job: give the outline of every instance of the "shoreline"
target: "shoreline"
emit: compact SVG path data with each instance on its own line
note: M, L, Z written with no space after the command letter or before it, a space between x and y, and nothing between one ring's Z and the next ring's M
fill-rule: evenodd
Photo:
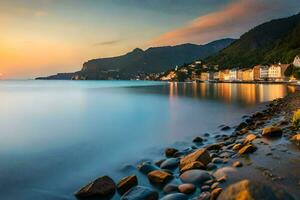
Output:
M268 188L275 193L272 189L274 187L283 194L285 195L285 199L298 199L295 197L300 196L299 186L300 182L300 172L296 172L300 168L299 149L294 145L290 141L291 136L297 133L293 128L290 123L291 114L295 109L300 108L300 95L298 91L281 99L277 99L267 103L266 109L255 113L251 116L243 116L243 122L236 127L220 126L221 130L235 130L229 135L207 135L196 137L193 141L195 145L189 148L182 150L171 148L166 148L165 155L166 159L155 162L146 162L140 163L137 168L141 174L129 174L117 184L110 178L106 176L97 179L76 193L76 197L98 196L108 198L116 197L115 193L119 193L122 199L158 199L158 195L165 200L178 198L181 199L227 199L235 194L229 194L227 187L236 182L247 179L251 183L260 180L261 182L258 187L262 186ZM263 129L270 126L280 128L281 132L280 137L264 136L262 134ZM144 186L139 186L138 182L139 176L146 176L151 184ZM214 137L215 142L207 145L202 144L209 137ZM293 176L290 173L290 166L294 167ZM243 188L243 190L251 193L251 189Z

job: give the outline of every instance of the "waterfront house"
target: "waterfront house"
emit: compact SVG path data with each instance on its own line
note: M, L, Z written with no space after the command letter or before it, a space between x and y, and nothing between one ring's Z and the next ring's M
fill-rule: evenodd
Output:
M213 79L216 80L220 80L220 72L218 71L216 72L214 72L213 75Z
M242 81L243 79L243 70L238 70L237 73L237 80Z
M209 79L209 73L207 72L203 72L202 71L200 80L203 81L208 81Z
M225 70L220 71L219 78L220 81L229 81L230 79L230 70L227 69Z
M253 81L254 79L254 74L253 69L244 69L242 75L242 80L245 81Z
M275 81L280 79L281 77L281 68L279 64L275 64L271 65L268 71L268 79L272 81Z
M259 80L267 80L268 78L268 74L269 68L268 66L258 65L253 68L253 72L254 80L258 81Z
M261 80L260 71L260 70L262 66L263 65L257 65L253 67L254 79L255 80Z
M282 81L287 79L284 74L289 65L290 64L284 64L278 63L280 64L275 64L271 65L268 71L268 79L272 81Z
M238 79L238 70L236 69L231 69L229 72L229 80L232 81L237 81Z
M300 59L299 55L297 55L294 60L293 64L295 67L299 67L300 69Z

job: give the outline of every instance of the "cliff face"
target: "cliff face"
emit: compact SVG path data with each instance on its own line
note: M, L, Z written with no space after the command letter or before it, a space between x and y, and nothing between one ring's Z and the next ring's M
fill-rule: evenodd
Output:
M291 63L296 55L300 53L300 13L290 17L269 21L254 28L241 36L241 38L216 54L207 58L206 61L211 64L215 64L220 65L221 68L250 67L259 64L267 64L276 62Z

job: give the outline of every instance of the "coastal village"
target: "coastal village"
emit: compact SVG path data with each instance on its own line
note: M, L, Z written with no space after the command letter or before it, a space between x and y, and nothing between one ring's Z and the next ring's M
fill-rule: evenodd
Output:
M299 77L292 72L297 72L300 68L300 57L298 54L294 59L294 63L288 64L279 63L268 65L257 65L251 68L245 68L241 69L237 68L219 70L219 66L210 66L206 64L201 61L196 61L190 64L179 67L175 67L175 69L164 73L162 75L156 74L156 78L163 81L181 81L218 82L296 82Z

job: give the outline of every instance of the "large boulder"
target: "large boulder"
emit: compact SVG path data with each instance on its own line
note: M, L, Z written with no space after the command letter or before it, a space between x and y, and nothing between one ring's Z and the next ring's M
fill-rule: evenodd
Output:
M160 199L161 200L187 200L189 199L187 195L180 193L173 193L175 194L171 194L167 195Z
M218 200L261 200L259 199L268 200L292 200L295 199L283 190L279 188L275 188L274 186L270 186L265 184L261 182L256 182L248 180L243 180L241 181L233 184L229 186L222 192L218 198Z
M168 182L172 177L172 175L164 171L158 170L154 170L156 171L153 171L148 174L148 178L151 183L162 185Z
M183 183L191 183L196 185L200 185L200 186L205 182L211 179L211 176L204 170L200 170L194 169L196 170L191 170L187 171L180 175L180 178Z
M151 189L146 187L140 186L136 186L132 188L121 197L121 200L158 200L159 197L158 192L154 191Z
M262 132L262 136L267 137L278 137L282 136L282 132L283 133L281 128L277 127L267 127L265 128L264 128Z
M76 191L75 196L80 198L93 197L109 198L111 196L115 193L116 186L114 182L111 178L107 176L103 176L95 180L82 188L77 192Z
M180 169L181 169L186 165L196 161L197 161L201 162L205 167L211 160L211 158L208 151L205 149L200 149L196 151L192 153L191 153L184 157L180 160Z
M133 187L138 185L138 180L136 176L134 175L130 175L132 176L128 176L120 180L118 184L117 183L117 188L118 192L122 195L123 194Z

